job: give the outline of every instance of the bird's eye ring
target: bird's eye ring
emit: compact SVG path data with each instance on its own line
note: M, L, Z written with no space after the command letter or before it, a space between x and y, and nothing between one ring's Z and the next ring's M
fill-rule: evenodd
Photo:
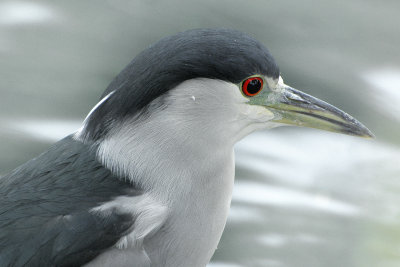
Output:
M259 77L252 77L243 81L242 85L242 89L243 93L247 96L254 96L256 95L262 90L263 86L263 79Z

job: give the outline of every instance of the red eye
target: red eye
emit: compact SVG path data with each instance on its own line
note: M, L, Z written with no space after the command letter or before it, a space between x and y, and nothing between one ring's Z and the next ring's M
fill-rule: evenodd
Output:
M242 89L243 93L247 96L254 96L256 95L262 90L263 86L263 81L261 78L257 77L253 77L245 80L242 85Z

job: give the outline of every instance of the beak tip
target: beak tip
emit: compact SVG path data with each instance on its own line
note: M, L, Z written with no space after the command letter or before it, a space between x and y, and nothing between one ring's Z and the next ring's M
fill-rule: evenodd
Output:
M359 123L358 127L358 131L354 133L356 134L354 135L367 139L375 139L375 135L366 127L360 123Z
M375 139L376 137L369 129L363 137L362 135L363 138L370 139Z

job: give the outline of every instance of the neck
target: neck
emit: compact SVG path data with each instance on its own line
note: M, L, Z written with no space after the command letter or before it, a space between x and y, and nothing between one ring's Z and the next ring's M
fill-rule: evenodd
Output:
M237 104L234 94L237 90L232 84L221 81L205 79L197 79L183 83L167 95L154 101L148 109L152 112L125 121L118 125L99 145L98 156L102 163L114 173L121 177L126 177L133 183L139 185L146 190L151 191L160 190L164 200L171 200L171 194L189 194L196 183L208 183L207 179L216 179L215 175L217 175L224 170L224 166L231 168L233 146L236 140L232 133L238 132L234 120L238 120Z

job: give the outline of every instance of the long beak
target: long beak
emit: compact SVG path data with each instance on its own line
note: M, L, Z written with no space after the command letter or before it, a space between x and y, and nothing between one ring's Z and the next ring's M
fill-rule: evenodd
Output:
M305 127L309 127L319 129L367 138L373 138L374 136L370 130L351 116L339 109L319 99L283 84L281 84L277 89L269 93L264 102L263 105L275 114L274 122Z

